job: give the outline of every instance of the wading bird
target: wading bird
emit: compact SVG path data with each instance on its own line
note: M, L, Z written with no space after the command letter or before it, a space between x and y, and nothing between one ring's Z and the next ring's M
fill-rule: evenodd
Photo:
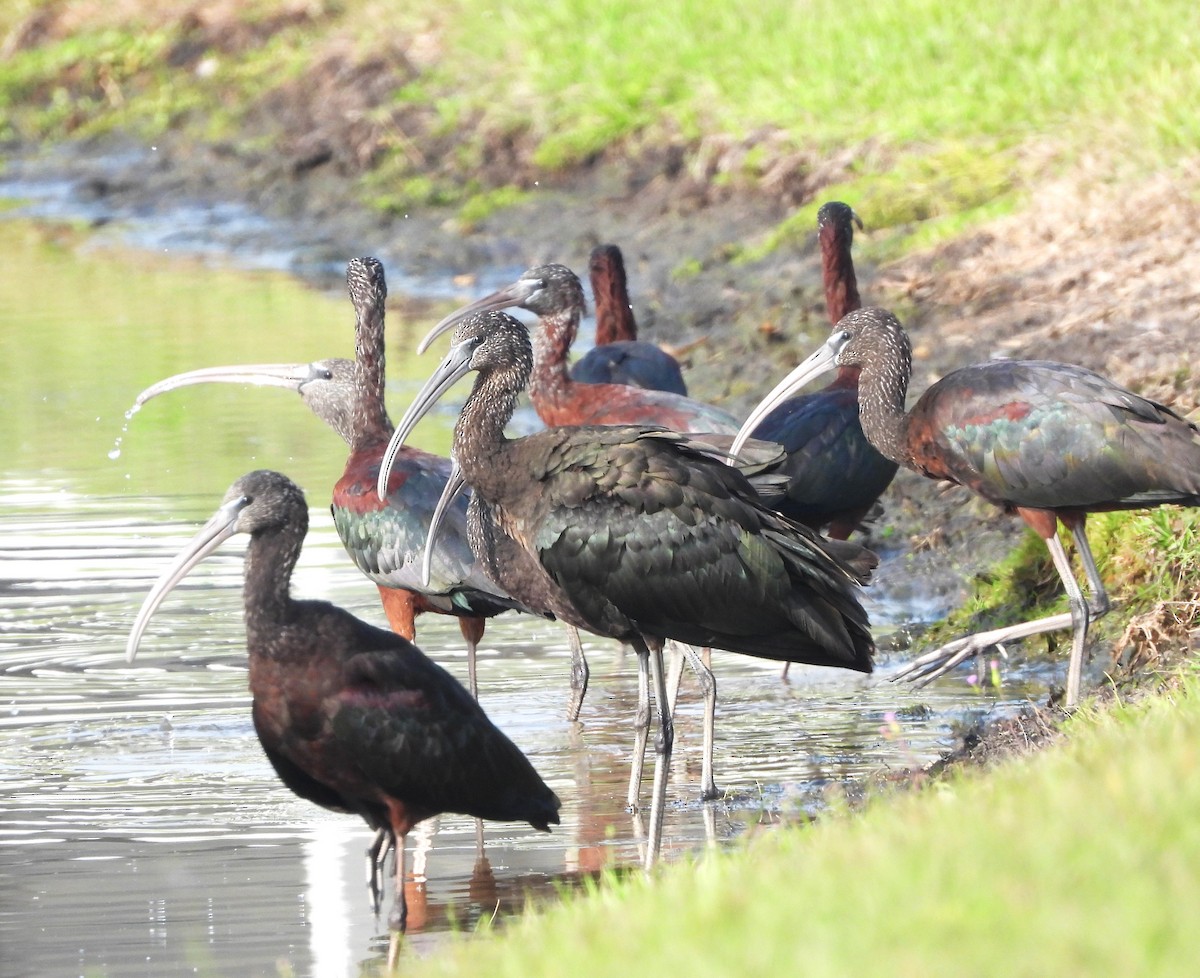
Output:
M835 379L821 391L795 396L779 404L758 423L752 434L756 438L781 444L788 457L781 470L791 477L785 498L777 504L780 511L791 518L815 529L825 529L828 537L845 540L855 530L891 482L899 466L879 453L864 435L859 419L859 367L839 365ZM818 233L826 304L831 324L836 325L845 314L861 307L851 253L854 223L862 224L849 205L835 201L825 203L818 212Z
M656 424L680 432L734 434L739 426L734 416L712 405L663 391L653 391L621 384L581 384L571 378L567 365L570 347L575 338L586 305L582 286L576 275L564 265L550 264L531 268L509 286L465 306L443 319L417 348L422 353L433 337L476 312L520 307L539 315L538 327L533 331L534 366L529 385L529 396L539 417L545 425Z
M826 343L776 386L749 416L738 441L757 430L759 419L783 399L823 372L843 365L860 369L859 393L863 430L883 455L929 477L962 485L1008 512L1019 514L1045 541L1069 599L1071 612L964 637L918 658L897 678L932 679L973 655L1001 643L1068 627L1074 629L1065 700L1068 708L1077 704L1089 621L1107 612L1109 601L1087 541L1085 524L1087 513L1200 502L1200 429L1168 408L1141 397L1082 367L1045 360L997 360L959 368L929 387L906 415L904 405L911 374L911 348L905 330L891 313L871 307L846 315ZM1058 521L1070 530L1088 579L1092 602L1085 601L1057 532Z
M594 299L595 319L595 346L571 367L570 376L575 382L595 384L622 384L687 396L687 388L679 365L674 357L656 344L637 339L637 325L628 294L626 274L622 253L614 243L594 247L589 260L589 277Z
M236 532L251 535L244 566L244 602L253 722L266 756L283 783L301 797L331 810L358 814L396 847L394 901L388 925L399 933L406 925L403 873L405 837L415 823L445 811L491 820L527 822L543 832L559 822L560 802L519 749L489 720L479 705L454 678L403 637L368 624L329 602L292 599L288 588L308 528L308 510L301 490L281 473L259 470L242 477L231 487L218 510L156 582L142 604L128 638L126 655L132 662L150 618L168 593L205 557Z
M139 394L135 410L157 395L196 383L219 382L282 387L297 391L313 412L343 438L350 450L342 476L334 487L331 510L341 541L359 569L377 585L392 629L411 641L415 640L415 617L424 611L457 616L467 646L470 689L477 696L476 648L484 633L484 620L509 609L528 610L500 589L478 564L466 540L466 499L462 497L451 511L432 551L429 573L423 577L420 563L425 552L429 523L450 472L450 460L413 448L406 448L394 463L384 498L376 493L379 463L393 430L384 401L385 375L384 339L386 286L383 265L374 258L356 258L347 264L347 289L356 314L356 360L332 359L305 364L270 364L204 368L167 378ZM587 666L577 634L569 628L572 657L572 691L568 711L572 720L577 718L587 683Z
M519 307L539 315L538 326L533 332L534 366L529 382L529 396L541 420L547 425L632 424L655 424L683 432L734 434L739 424L729 413L710 405L669 392L647 390L622 384L583 384L571 379L567 366L570 349L586 306L582 285L572 270L558 263L530 268L513 284L463 307L441 320L420 344L417 351L423 353L431 339L463 319L479 312ZM713 775L713 732L715 724L716 682L712 672L693 649L682 650L696 674L705 699L704 798L715 798L718 794ZM636 806L636 785L631 777L630 806ZM634 776L641 777L635 762Z
M874 647L856 586L874 564L874 555L852 544L826 540L768 508L742 471L729 463L729 456L701 438L648 425L555 427L516 440L503 433L532 371L534 356L526 329L509 315L493 311L469 316L455 330L451 350L418 395L396 429L379 473L385 478L389 459L419 420L452 385L472 370L478 374L454 429L454 457L479 506L487 506L492 528L523 545L552 586L563 592L591 631L629 643L638 653L640 678L635 767L644 751L650 722L646 679L652 676L660 723L647 856L652 863L660 843L667 768L673 737L661 657L664 640L718 648L778 660L799 661L870 672ZM501 578L499 583L521 600L531 602L518 583ZM472 533L469 541L482 561L489 542Z

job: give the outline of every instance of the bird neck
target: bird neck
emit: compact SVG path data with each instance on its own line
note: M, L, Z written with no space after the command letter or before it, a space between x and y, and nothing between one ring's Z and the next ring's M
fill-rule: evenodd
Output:
M543 402L555 403L567 399L574 385L568 370L568 356L579 326L581 309L575 306L541 316L537 327L532 333L534 364L529 383L529 393L536 406Z
M621 341L633 341L637 339L637 324L630 304L623 274L612 268L607 276L593 277L592 283L595 300L595 316L596 322L595 341L598 346Z
M889 355L873 361L863 366L858 379L861 427L869 442L886 458L898 464L912 466L912 456L907 437L908 418L904 408L911 371L911 354L903 349L889 351Z
M354 451L382 437L390 437L393 427L385 407L385 354L382 306L359 317L356 330L355 379L356 396L351 419L351 436L345 439Z
M515 411L519 393L528 379L528 374L516 367L508 366L494 369L486 374L479 374L456 423L454 433L454 456L468 485L484 499L493 500L502 497L510 479L504 475L504 467L499 463L512 442L503 431Z
M839 227L835 222L821 228L819 239L822 262L822 274L827 310L831 323L835 324L849 312L859 309L861 305L851 253L852 232Z
M281 527L254 533L246 553L244 568L244 608L249 648L251 652L271 649L269 638L272 630L287 619L291 603L290 580L299 556L307 525L307 510L303 509L297 516Z

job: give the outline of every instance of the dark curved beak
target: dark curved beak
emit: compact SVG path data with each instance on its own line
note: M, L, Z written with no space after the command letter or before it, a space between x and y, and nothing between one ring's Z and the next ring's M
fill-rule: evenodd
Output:
M376 490L381 499L386 499L388 482L393 464L406 439L419 421L453 385L472 371L471 360L474 347L470 342L453 345L446 357L422 387L401 419L392 435L380 465Z
M783 379L750 413L740 428L731 448L731 454L738 454L759 424L781 403L801 390L816 377L836 367L837 356L845 340L844 334L836 330L827 341Z
M237 525L240 514L250 500L244 496L239 496L225 502L177 556L168 568L157 580L144 600L132 627L126 646L126 661L133 662L142 636L154 612L166 596L193 568L237 531Z
M418 345L417 350L418 354L423 354L437 337L471 315L482 312L521 307L541 285L540 281L521 279L502 289L462 307L448 315L431 329Z
M451 471L444 489L437 503L429 524L421 572L421 579L423 586L429 587L431 579L432 564L435 542L439 528L458 495L466 486L464 478L456 460L452 454L451 459Z
M160 395L183 387L211 382L230 383L257 386L274 386L298 391L307 382L317 378L318 365L314 363L300 364L268 364L208 367L177 374L160 381L143 390L136 398L133 410L137 411L148 401Z
M853 222L857 227L859 231L864 231L864 224L860 216L851 207L851 217Z

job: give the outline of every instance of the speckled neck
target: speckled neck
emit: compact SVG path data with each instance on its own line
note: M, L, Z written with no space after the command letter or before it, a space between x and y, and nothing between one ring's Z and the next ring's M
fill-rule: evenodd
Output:
M465 480L476 494L492 503L502 501L511 485L500 462L513 442L503 433L515 410L519 394L529 380L529 363L504 365L479 374L462 409L454 430L454 454Z
M390 436L393 426L387 414L384 395L385 380L384 306L381 300L357 309L355 370L356 386L356 401L353 413L353 433L349 439L352 449L359 449L365 445Z
M543 414L543 405L555 407L568 401L575 384L568 372L569 351L577 333L582 311L581 306L575 306L542 315L532 335L534 365L529 384L529 395L539 413Z
M912 467L912 456L907 437L908 420L905 411L905 401L911 373L911 349L906 337L893 331L872 330L869 345L871 355L861 369L859 380L860 421L866 437L880 453L893 462Z

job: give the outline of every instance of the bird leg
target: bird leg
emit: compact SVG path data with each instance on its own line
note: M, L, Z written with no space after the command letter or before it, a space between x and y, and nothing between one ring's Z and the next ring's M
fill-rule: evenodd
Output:
M1086 514L1060 516L1063 522L1070 530L1086 576L1091 596L1088 606L1091 620L1095 621L1110 610L1110 602L1089 545L1085 530L1085 522Z
M694 647L685 645L684 650L690 664L700 684L705 703L703 736L702 787L702 800L709 801L718 798L720 793L715 783L714 770L715 717L717 697L717 686L714 674Z
M377 830L373 841L366 851L368 875L368 885L373 912L378 916L381 906L383 888L382 879L387 857L392 848L392 837L388 828L381 827Z
M668 700L668 707L672 716L674 716L680 687L685 660L684 645L670 640L667 644L671 652L669 669L667 678Z
M716 678L700 654L696 650L695 646L683 646L684 655L688 656L688 662L700 685L700 690L704 698L704 758L701 770L701 788L700 797L707 803L720 796L713 773L713 744L716 737ZM674 704L672 703L670 715L674 716Z
M695 647L672 641L668 643L671 649L671 665L667 680L669 714L674 718L684 659L690 665L699 682L705 702L705 710L703 734L702 801L714 800L721 795L715 783L713 762L715 734L716 686L715 676Z
M647 871L654 866L661 848L662 826L665 810L667 783L673 743L673 722L668 704L667 690L660 645L647 650L654 687L654 693L659 713L660 731L656 746L655 770L645 864ZM646 647L645 641L639 638L639 658Z
M638 664L638 706L635 718L635 745L631 762L631 774L627 797L627 808L632 811L637 811L650 720L649 687L650 683L649 666L649 651L643 643L637 648Z
M411 642L415 639L416 596L413 592L400 588L394 588L383 585L377 585L383 607L390 626L394 632Z
M404 889L404 858L406 839L406 834L394 831L395 849L395 858L393 871L394 891L394 903L388 919L389 929L395 933L402 933L406 930L407 918L407 904Z
M461 632L466 643L468 663L469 687L472 697L478 701L478 694L476 664L476 653L478 644L484 633L484 619L471 616L460 616L458 620Z
M968 658L1003 643L1069 627L1073 630L1072 648L1069 663L1064 706L1069 709L1077 704L1080 690L1083 658L1090 618L1097 617L1108 610L1109 601L1089 548L1081 519L1068 521L1095 601L1094 611L1084 598L1060 539L1055 531L1044 539L1069 600L1070 612L975 634L952 642L915 659L893 676L892 680L916 681L923 686Z
M908 681L923 686L944 674L965 660L1004 643L1051 631L1072 627L1073 617L1069 612L1045 618L969 635L946 644L911 661L891 677L891 681Z
M721 795L715 783L713 762L715 733L716 685L715 677L702 656L694 647L672 641L668 643L672 650L670 671L667 680L669 698L668 703L670 714L674 718L684 659L690 665L700 684L705 701L705 710L703 734L702 800L713 800Z
M1056 534L1046 541L1055 565L1066 589L1072 614L1073 628L1072 648L1068 668L1065 707L1070 710L1077 704L1081 685L1083 659L1090 616L1089 606L1083 595L1058 536ZM1078 548L1082 542L1081 554L1089 554L1085 564L1092 563L1090 549L1080 526L1078 530L1071 528ZM1107 606L1107 597L1101 585L1100 592Z
M566 625L571 654L571 675L570 680L571 692L568 704L567 718L571 722L578 721L583 701L588 685L590 671L578 631L574 626Z

